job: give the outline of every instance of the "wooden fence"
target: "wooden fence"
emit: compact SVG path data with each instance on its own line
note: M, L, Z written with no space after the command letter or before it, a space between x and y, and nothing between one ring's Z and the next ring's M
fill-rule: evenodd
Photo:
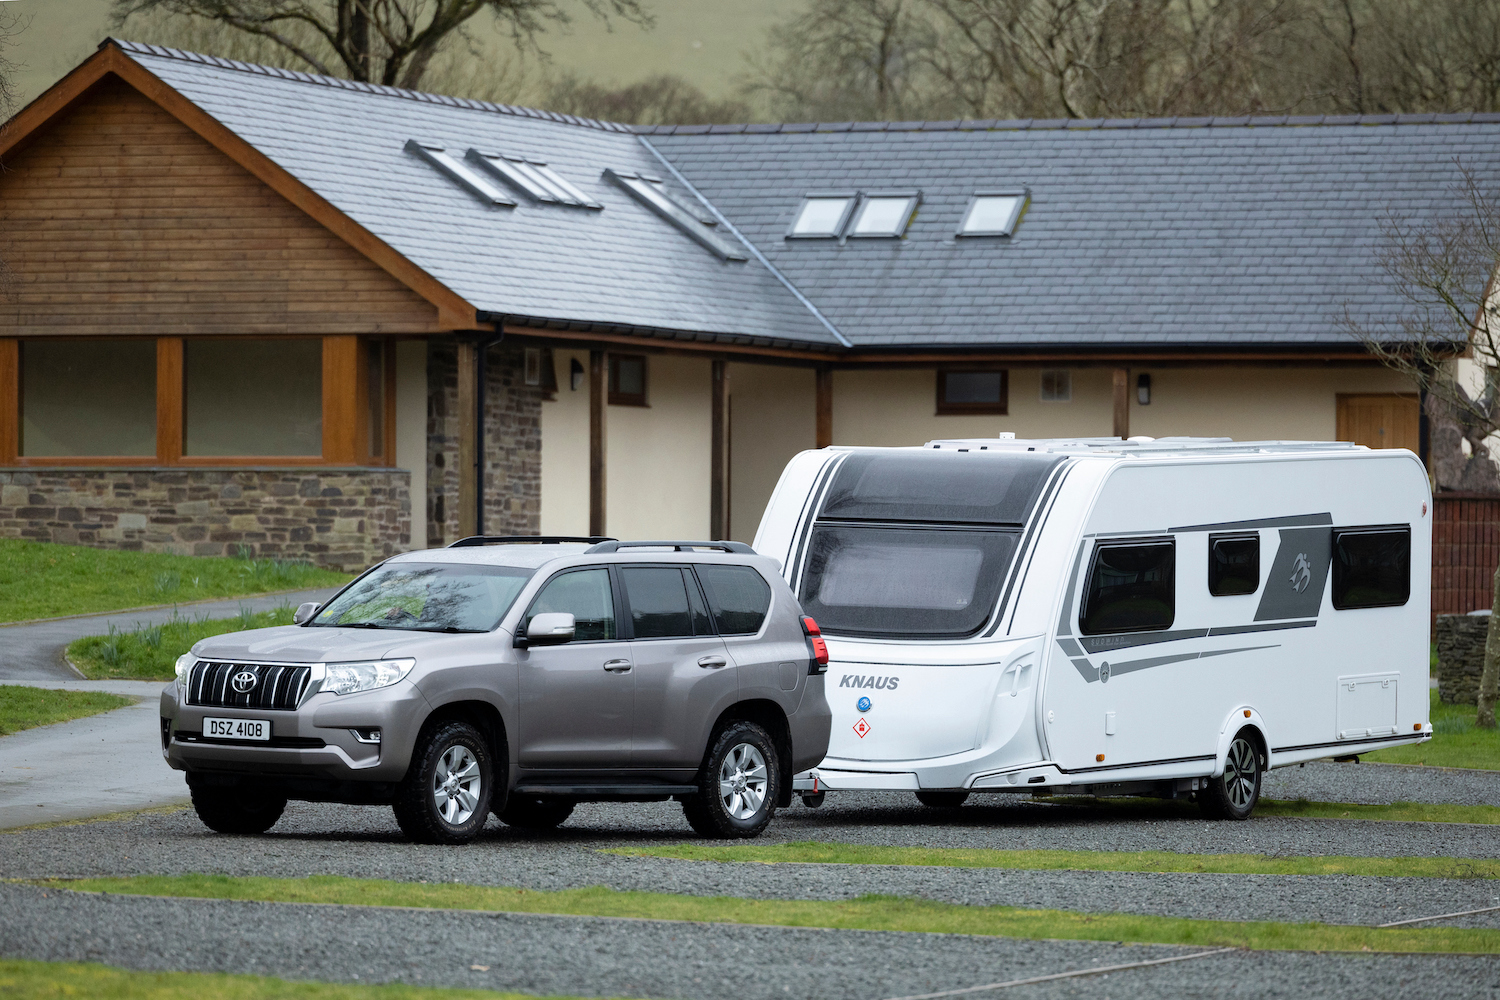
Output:
M1438 493L1434 496L1432 564L1432 612L1434 617L1439 614L1460 614L1493 606L1493 575L1500 562L1500 498L1491 494L1455 493Z

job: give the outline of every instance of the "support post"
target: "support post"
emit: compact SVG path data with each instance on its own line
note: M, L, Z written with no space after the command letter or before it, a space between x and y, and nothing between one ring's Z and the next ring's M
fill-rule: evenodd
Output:
M729 532L729 506L728 387L726 364L723 360L713 360L711 364L711 429L710 538L716 540L727 539Z
M1113 435L1123 439L1130 437L1129 424L1129 370L1124 368L1115 368L1113 372Z
M590 390L589 521L589 535L603 536L606 529L606 413L608 386L608 357L606 351L594 350L590 352Z
M467 534L478 522L478 465L476 447L478 403L477 399L479 344L470 340L460 340L457 345L457 383L456 387L458 418L457 439L458 463L458 501L455 519L460 538Z
M826 366L819 366L815 372L815 400L816 414L815 447L819 449L829 447L833 442L833 388L832 369Z

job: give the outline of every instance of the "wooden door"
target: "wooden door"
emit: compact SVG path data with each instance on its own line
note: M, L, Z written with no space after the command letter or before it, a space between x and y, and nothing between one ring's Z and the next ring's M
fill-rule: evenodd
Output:
M1419 454L1419 397L1413 394L1337 394L1337 440L1361 444L1374 449L1405 448Z

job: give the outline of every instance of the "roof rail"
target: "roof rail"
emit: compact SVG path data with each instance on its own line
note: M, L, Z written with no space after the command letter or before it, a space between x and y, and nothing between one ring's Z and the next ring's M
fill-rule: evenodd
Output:
M728 553L755 555L755 551L747 543L732 541L685 541L653 540L621 541L611 539L599 541L587 550L587 554L603 554L616 552L623 548L638 548L642 547L667 548L680 552L698 549L716 549Z
M540 544L580 543L594 545L616 541L606 536L553 536L531 535L499 536L477 535L459 539L447 546L447 548L480 546L490 544L521 544L525 543Z

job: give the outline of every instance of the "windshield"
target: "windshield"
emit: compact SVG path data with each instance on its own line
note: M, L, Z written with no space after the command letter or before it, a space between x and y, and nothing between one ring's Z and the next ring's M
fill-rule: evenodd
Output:
M382 565L341 593L312 620L312 625L452 632L487 632L496 627L535 570L524 568L470 565L427 565L403 562Z
M1018 539L1016 531L820 524L813 528L806 571L801 586L803 607L825 633L895 637L964 636L979 630L994 608Z

